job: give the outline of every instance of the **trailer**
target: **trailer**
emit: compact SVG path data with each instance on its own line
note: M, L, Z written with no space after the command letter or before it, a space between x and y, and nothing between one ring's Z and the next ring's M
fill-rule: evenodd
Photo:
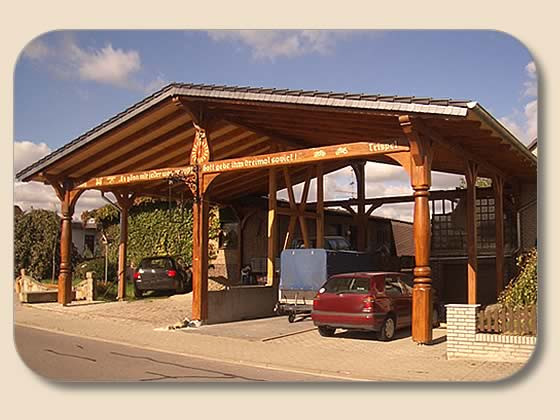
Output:
M376 260L371 254L353 251L337 251L321 249L287 249L281 252L280 265L280 276L279 299L277 306L277 313L281 315L288 315L288 322L295 322L299 315L302 319L311 315L313 307L313 299L318 290L322 287L330 276L343 273L376 270Z

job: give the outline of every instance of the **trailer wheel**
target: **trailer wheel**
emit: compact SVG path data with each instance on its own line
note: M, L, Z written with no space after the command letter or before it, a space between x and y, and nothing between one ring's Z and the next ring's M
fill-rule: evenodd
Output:
M289 323L293 323L295 321L296 317L295 313L291 313L288 315L288 319Z

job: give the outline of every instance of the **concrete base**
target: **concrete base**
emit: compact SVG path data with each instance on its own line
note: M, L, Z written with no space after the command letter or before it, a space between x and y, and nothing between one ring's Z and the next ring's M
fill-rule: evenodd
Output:
M209 291L208 296L208 317L207 324L214 324L273 316L275 313L274 309L278 299L278 292L277 288L268 286L236 286L225 290L215 291Z

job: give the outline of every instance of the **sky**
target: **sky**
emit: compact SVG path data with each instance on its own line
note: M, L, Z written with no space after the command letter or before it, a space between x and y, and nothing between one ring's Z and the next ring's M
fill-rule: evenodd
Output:
M467 99L477 101L512 131L526 145L537 136L537 69L527 48L509 34L493 31L191 31L153 31L57 31L44 34L31 41L21 52L14 70L14 171L18 171L171 82L201 83L396 95ZM404 169L387 165L367 164L367 197L408 194L412 192ZM51 187L35 183L14 182L14 203L24 209L35 208L59 209L59 203ZM348 168L326 177L326 199L350 197L355 186L354 176ZM412 220L411 204L382 206L372 214L381 216ZM98 192L90 191L79 198L75 218L84 210L105 205ZM433 189L452 188L459 184L460 177L433 173ZM313 187L309 197L314 197Z

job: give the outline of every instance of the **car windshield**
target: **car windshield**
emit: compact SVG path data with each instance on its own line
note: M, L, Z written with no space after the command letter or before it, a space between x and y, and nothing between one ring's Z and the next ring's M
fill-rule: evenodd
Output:
M370 282L369 278L357 277L331 277L324 286L325 292L330 293L365 293L369 292L370 288Z
M169 269L173 268L173 266L172 261L168 258L159 258L155 259L148 259L142 260L141 265L140 263L140 268L145 269Z

